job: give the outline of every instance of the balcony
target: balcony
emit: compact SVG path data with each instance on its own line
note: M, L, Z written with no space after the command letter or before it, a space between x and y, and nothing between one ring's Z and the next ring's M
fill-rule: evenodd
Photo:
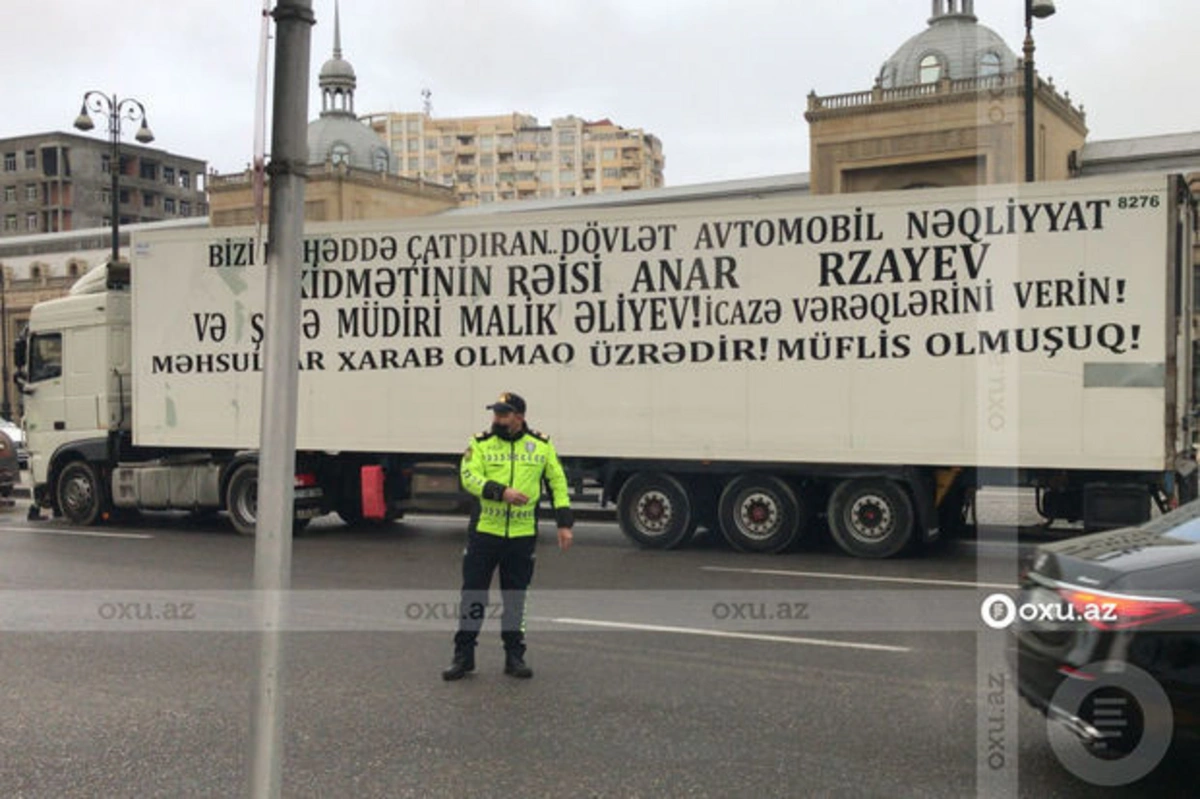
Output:
M888 88L877 85L870 90L837 95L819 96L813 91L808 96L805 117L809 121L862 112L883 106L901 104L917 104L924 105L959 101L981 95L991 98L1007 95L1014 96L1023 91L1023 70L1018 60L1018 70L1008 73L961 79L943 79L937 82ZM1073 105L1068 96L1059 93L1053 84L1037 76L1036 93L1045 102L1056 107L1066 118L1075 118L1079 125L1083 126L1084 112Z

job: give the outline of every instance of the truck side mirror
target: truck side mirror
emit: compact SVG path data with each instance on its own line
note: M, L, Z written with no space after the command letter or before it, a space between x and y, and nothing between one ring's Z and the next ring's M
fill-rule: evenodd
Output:
M23 370L27 364L27 347L28 341L24 336L16 340L14 344L14 364L17 369Z

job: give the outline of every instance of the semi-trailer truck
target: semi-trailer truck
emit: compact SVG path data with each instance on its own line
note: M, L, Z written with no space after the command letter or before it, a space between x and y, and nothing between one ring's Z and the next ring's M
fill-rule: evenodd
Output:
M485 406L507 389L527 398L532 423L551 434L571 474L596 480L627 536L645 547L680 547L700 525L717 530L739 550L780 552L824 522L837 545L857 557L888 557L962 527L975 489L995 483L1033 487L1043 516L1102 528L1135 522L1195 491L1193 348L1193 202L1181 177L1151 174L1054 182L811 197L741 197L641 205L586 205L307 226L301 292L296 498L298 523L332 510L349 520L394 518L410 508L457 503L457 461ZM83 525L125 508L226 509L237 531L254 532L267 244L246 228L139 232L128 263L96 268L66 297L36 305L18 350L36 503Z

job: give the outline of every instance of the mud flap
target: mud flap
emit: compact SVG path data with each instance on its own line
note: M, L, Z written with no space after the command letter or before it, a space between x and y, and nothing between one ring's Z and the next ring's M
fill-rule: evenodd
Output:
M384 468L379 465L363 465L361 469L361 486L362 514L364 519L381 520L386 519L387 511L384 482Z
M923 470L908 468L904 469L904 478L909 484L913 495L917 529L918 534L914 539L923 544L933 543L941 538L938 516L935 503L936 491L936 481L932 475Z

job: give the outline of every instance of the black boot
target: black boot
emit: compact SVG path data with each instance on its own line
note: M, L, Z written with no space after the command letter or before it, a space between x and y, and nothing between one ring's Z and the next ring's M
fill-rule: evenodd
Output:
M507 650L506 655L504 673L519 679L530 679L533 675L533 671L524 661L523 656L520 652Z
M442 672L442 678L446 681L453 681L461 679L471 672L475 670L474 654L473 650L456 650L452 662L449 667Z

